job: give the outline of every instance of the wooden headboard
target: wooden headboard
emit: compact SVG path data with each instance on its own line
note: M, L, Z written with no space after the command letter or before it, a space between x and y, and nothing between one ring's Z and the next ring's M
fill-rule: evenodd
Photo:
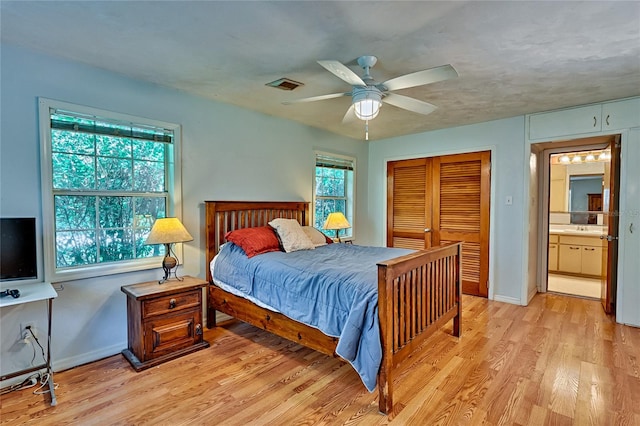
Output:
M309 225L309 202L282 202L260 201L205 201L206 221L206 278L211 283L211 276L209 264L218 251L220 246L225 243L225 236L227 232L244 228L266 226L268 222L276 218L284 218L295 219L302 225Z

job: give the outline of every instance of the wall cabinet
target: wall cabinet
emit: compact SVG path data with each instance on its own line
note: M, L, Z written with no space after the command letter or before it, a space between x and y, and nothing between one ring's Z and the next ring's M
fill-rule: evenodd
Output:
M559 136L598 132L602 129L601 123L602 105L592 105L564 110L548 112L531 115L529 118L529 139L544 139Z
M634 98L625 100L603 104L602 115L602 124L603 130L618 130L636 127L640 125L640 98Z
M601 132L605 131L626 129L640 126L640 98L633 98L624 100L554 111L533 114L528 117L529 125L529 139L533 140Z
M552 212L564 212L568 211L567 191L567 166L562 164L553 164L550 169L550 180L549 203L549 210Z

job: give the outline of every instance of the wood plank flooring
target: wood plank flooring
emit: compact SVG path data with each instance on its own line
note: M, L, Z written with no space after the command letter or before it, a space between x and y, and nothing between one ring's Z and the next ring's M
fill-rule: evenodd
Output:
M464 295L463 337L459 340L452 336L450 324L426 342L424 354L407 360L396 387L396 411L389 417L377 413L377 393L369 394L350 365L236 321L205 332L211 347L136 374L123 357L118 355L56 374L58 405L50 408L47 396L34 395L28 390L10 393L0 398L0 424L77 425L451 425L640 425L640 329L616 324L604 314L599 302L550 294L536 296L527 308Z

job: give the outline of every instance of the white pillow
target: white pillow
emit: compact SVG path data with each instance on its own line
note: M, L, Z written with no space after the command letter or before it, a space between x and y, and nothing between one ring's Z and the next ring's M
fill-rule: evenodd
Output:
M327 242L324 234L315 228L311 226L302 226L303 230L315 246L316 247L327 245Z
M302 226L294 219L287 219L279 218L271 221L269 223L276 231L279 237L285 252L291 252L301 250L314 249L315 247L313 243L309 238L302 228Z

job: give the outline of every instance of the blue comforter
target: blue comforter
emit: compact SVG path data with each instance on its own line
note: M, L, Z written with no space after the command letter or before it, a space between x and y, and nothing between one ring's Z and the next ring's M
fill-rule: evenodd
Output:
M316 328L327 335L340 338L335 352L350 363L358 373L367 389L371 392L375 389L377 375L382 357L378 316L377 271L376 263L407 254L412 250L377 247L369 247L345 244L330 244L313 249L288 253L274 252L262 254L249 259L241 248L231 243L226 243L215 260L213 271L213 280L231 285L245 294L259 300L290 318Z

